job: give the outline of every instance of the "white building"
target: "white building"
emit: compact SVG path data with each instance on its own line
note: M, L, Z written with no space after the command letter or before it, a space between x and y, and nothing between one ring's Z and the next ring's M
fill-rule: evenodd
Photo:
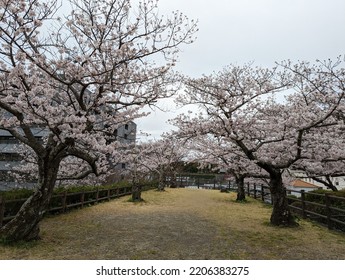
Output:
M327 187L323 184L317 181L312 178L308 177L305 172L298 170L291 170L289 171L291 176L297 179L300 179L307 183L317 186L318 188L327 189ZM343 176L339 177L334 177L330 178L334 186L336 186L338 190L345 189L345 177ZM326 178L325 178L321 176L319 178L326 181Z
M307 192L319 189L320 187L314 184L306 182L306 181L299 179L295 179L297 180L292 181L288 187L287 186L288 192L288 194L295 195L293 196L299 197L301 196L301 192L302 190L306 192Z

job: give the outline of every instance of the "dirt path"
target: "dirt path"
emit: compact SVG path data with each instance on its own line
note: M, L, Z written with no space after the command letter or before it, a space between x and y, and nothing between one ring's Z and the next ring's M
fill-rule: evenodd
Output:
M227 194L216 191L181 189L169 189L165 192L161 193L154 191L144 192L143 197L146 202L138 204L127 202L127 197L80 210L76 210L66 214L47 218L42 222L42 241L14 246L0 246L0 259L345 259L345 234L334 233L311 223L302 221L299 228L289 229L275 228L268 225L271 209L256 201L251 200L247 203L236 203L234 195Z

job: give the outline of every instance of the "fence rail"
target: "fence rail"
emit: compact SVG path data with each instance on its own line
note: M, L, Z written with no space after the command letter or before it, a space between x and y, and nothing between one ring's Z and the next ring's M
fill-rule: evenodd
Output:
M106 200L110 201L109 200L132 194L132 186L127 186L125 187L120 187L105 189L97 189L93 191L84 191L76 193L71 193L65 192L60 194L56 194L52 196L51 200L47 213L65 212L69 209L74 208L81 208L86 205L93 204ZM21 206L28 198L9 200L5 200L4 196L0 196L0 227L9 221L14 218L17 212Z
M336 196L329 194L322 194L307 192L303 190L299 191L290 189L285 190L289 194L288 198L289 208L296 214L304 218L308 218L325 224L330 229L339 229L345 232L345 198ZM267 203L272 204L272 199L269 187L264 185L249 184L249 182L246 187L246 195L255 199L259 199ZM230 185L229 183L229 187L232 192L238 189ZM337 207L337 205L342 207L344 208Z

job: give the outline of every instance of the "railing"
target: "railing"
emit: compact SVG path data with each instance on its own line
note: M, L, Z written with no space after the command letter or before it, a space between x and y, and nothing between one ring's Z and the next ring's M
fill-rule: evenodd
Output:
M309 192L305 192L304 190L299 191L290 189L286 189L286 191L289 195L287 196L289 207L293 212L295 214L302 217L311 219L326 225L330 229L336 228L345 231L345 198L336 196L329 194L321 194ZM246 195L255 199L259 199L266 203L272 204L272 199L269 187L264 185L250 184L248 183L245 188ZM231 192L238 189L229 184Z
M76 193L71 193L65 192L60 194L56 194L52 196L49 207L47 211L49 213L61 212L65 212L69 209L74 208L81 208L86 205L93 204L106 200L110 201L109 200L132 194L132 186L127 186L125 187L120 187L105 189L98 189L91 191L84 191ZM0 227L9 221L14 218L17 212L21 206L28 198L9 200L5 200L4 196L0 196Z
M183 187L190 187L208 189L215 189L225 182L226 183L228 183L228 181L224 181L222 177L220 176L218 177L214 174L199 174L187 173L183 174L178 174L175 178L171 178L167 177L166 182L167 186L172 184L173 186L182 188Z

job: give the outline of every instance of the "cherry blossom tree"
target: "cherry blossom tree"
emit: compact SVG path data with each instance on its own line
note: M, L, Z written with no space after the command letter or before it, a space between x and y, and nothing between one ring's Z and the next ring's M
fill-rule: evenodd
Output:
M303 158L311 158L311 145L317 145L318 139L313 137L315 131L332 127L336 124L334 114L342 109L345 94L344 85L345 76L344 69L339 67L340 62L320 62L315 65L303 62L296 64L289 62L283 63L272 69L255 68L248 65L242 67L236 66L230 66L218 73L197 79L185 78L187 90L181 98L187 104L198 104L202 111L196 116L181 115L175 122L180 128L180 134L185 136L192 135L212 134L217 137L226 139L236 145L247 158L269 174L269 182L273 203L273 208L271 219L272 225L291 225L295 223L289 210L282 175L284 171Z
M165 134L160 140L152 140L148 142L141 143L137 145L135 150L129 151L133 156L134 160L131 160L131 163L129 171L137 177L149 176L157 178L158 183L157 187L158 191L164 191L167 181L168 176L170 184L174 184L177 170L174 168L186 158L188 153L180 140L174 138L170 135ZM135 179L136 182L139 179Z
M171 84L173 75L168 74L174 65L181 45L192 43L197 24L178 12L174 12L170 17L159 16L157 2L149 0L140 2L136 7L132 7L130 0L71 0L71 10L63 10L56 0L1 0L0 5L0 76L0 107L1 113L0 128L7 131L32 151L37 162L38 184L34 193L24 204L15 218L0 229L0 238L12 241L36 239L39 235L39 224L50 200L58 175L59 168L62 162L74 157L85 163L88 168L81 170L83 174L73 174L79 178L92 174L99 175L104 173L104 162L121 157L118 141L114 141L114 133L118 127L144 115L141 109L145 106L154 105L157 99L169 96L173 93L173 88L166 85ZM48 131L46 139L41 141L35 137L32 128L41 128Z

